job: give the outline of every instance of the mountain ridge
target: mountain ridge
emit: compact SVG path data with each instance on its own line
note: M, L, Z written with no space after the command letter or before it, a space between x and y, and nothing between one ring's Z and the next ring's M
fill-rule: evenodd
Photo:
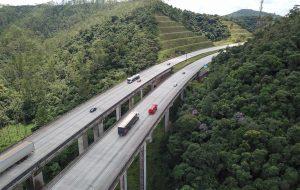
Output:
M239 10L234 12L227 15L225 16L232 18L242 17L247 16L251 16L258 17L259 15L259 11L257 11L250 9L241 9ZM269 16L276 17L280 17L280 16L275 14L275 13L262 12L262 16Z

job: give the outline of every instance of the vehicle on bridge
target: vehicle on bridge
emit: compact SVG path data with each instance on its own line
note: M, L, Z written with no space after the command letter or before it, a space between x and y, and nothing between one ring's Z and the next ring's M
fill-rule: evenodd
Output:
M97 109L98 108L94 107L90 109L90 113L92 113L96 111Z
M140 79L140 75L139 74L135 74L137 75L133 75L132 77L127 78L127 83L130 84L139 79Z
M153 104L149 110L148 111L149 115L151 115L155 114L155 113L157 110L158 105L157 104Z
M118 132L119 136L125 136L128 132L133 126L137 121L139 118L139 113L137 112L133 112L129 114L127 114L129 115L125 117L123 121L119 124L118 128Z
M34 146L33 142L25 141L20 144L6 152L0 155L0 173L4 172L4 171L12 166L18 162L24 159L30 155L34 150L35 149Z

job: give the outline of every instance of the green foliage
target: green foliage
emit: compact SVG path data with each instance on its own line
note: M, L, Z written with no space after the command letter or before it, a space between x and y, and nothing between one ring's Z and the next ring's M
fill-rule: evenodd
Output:
M157 26L154 16L154 11L148 2L140 1L107 4L102 7L90 3L86 4L46 5L34 6L24 11L5 6L2 10L7 9L9 13L3 13L9 21L3 23L4 28L0 36L0 128L9 124L26 123L36 123L35 130L86 100L97 94L102 92L131 75L156 63L159 45L156 39L157 35ZM74 25L83 24L94 16L96 21L102 21L79 30ZM13 18L12 11L21 11L23 16L19 18L17 13ZM102 12L107 15L101 16Z
M180 116L175 123L173 132L170 136L167 143L169 157L168 164L172 170L171 175L173 179L172 189L247 189L251 190L276 189L299 189L300 142L299 135L300 130L299 126L300 118L299 106L300 82L300 66L298 62L298 56L300 49L298 45L300 22L300 10L293 9L288 17L282 18L274 25L261 33L257 33L254 38L243 46L228 49L216 57L209 67L210 73L203 83L194 83L188 87L187 98L180 112Z
M32 133L32 131L31 131L34 126L35 125L25 125L27 126L22 125L18 124L20 125L9 125L3 128L0 128L0 152L4 151L5 149L11 145L16 143L23 139Z
M219 17L215 15L214 16L210 15L194 13L190 11L185 10L183 11L179 9L173 7L167 4L162 2L158 2L155 6L157 11L160 12L174 20L182 23L187 28L199 34L200 35L204 35L211 40L215 41L216 40L220 40L226 38L230 35L228 28L222 23L220 17Z

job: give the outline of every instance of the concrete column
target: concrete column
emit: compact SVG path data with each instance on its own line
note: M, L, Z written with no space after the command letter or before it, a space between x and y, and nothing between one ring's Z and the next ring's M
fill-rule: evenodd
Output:
M146 180L146 170L147 172L146 167L146 141L142 146L140 150L139 156L140 166L140 190L146 190L146 185L147 187Z
M93 127L94 141L94 142L98 140L102 137L104 132L103 125L103 119L100 119L97 124Z
M93 127L94 143L95 142L99 140L99 129L97 125Z
M34 190L40 190L44 187L45 183L44 184L43 174L41 170L40 172L34 175L33 175L32 179L33 177L33 184Z
M140 99L144 98L143 97L143 89L141 89L140 92Z
M151 83L151 91L153 91L155 87L155 82Z
M121 175L120 182L120 190L127 190L127 172L126 170L122 176Z
M129 109L132 109L134 106L134 97L133 97L129 99Z
M168 132L169 130L169 108L167 108L165 112L165 116L164 117L165 121L164 122L165 132Z
M84 153L84 152L88 146L88 136L87 132L84 132L81 137L78 138L78 145L79 151L79 155L83 153Z
M117 121L120 120L121 116L121 105L118 105L116 109L116 119Z
M184 98L184 89L180 94L180 98L183 102Z
M104 133L104 127L103 120L105 119L101 119L98 125L99 136L100 138L103 137Z

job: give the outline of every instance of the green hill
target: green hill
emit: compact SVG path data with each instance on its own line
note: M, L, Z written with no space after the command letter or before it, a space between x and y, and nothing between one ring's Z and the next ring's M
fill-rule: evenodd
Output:
M299 184L300 148L300 39L300 10L295 8L290 13L288 17L280 18L277 22L265 29L257 32L252 39L243 46L228 49L216 57L209 66L210 73L202 83L195 82L188 87L186 100L179 110L179 117L173 126L173 130L166 143L160 144L168 154L161 160L164 160L165 171L171 171L166 176L171 176L169 189L225 189L243 189L254 190L277 189L295 190L300 188Z
M240 10L225 16L225 18L226 18L238 24L244 28L251 32L254 32L259 26L258 27L259 15L259 11L255 11L250 9L243 9L241 10ZM271 22L281 17L279 15L263 12L262 13L262 19L261 24L262 26L266 25Z
M246 17L253 17L251 16L257 17L261 14L259 13L261 12L250 9L242 9L240 10L239 10L230 14L226 15L226 16L231 18ZM275 14L264 12L262 12L261 16L265 16L280 17L280 16Z
M169 17L161 15L156 15L155 17L158 23L159 33L159 39L161 47L161 51L160 51L158 56L160 61L165 60L165 59L200 49L208 47L213 46L213 43L204 36L200 36L185 28L181 23L171 20Z

